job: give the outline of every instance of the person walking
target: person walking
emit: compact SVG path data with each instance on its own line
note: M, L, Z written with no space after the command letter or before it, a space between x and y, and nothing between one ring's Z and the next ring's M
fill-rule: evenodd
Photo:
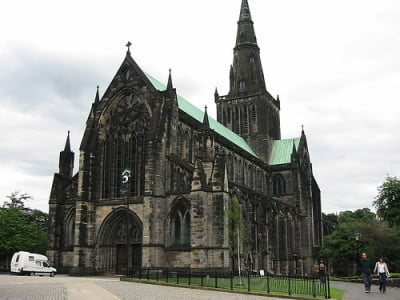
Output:
M383 257L381 257L378 262L376 262L374 270L374 274L375 272L378 274L379 278L379 282L380 284L379 289L381 293L385 293L386 291L386 278L389 277L390 277L390 275L386 262L385 262Z
M371 275L373 271L374 267L372 261L368 258L367 253L362 253L362 258L360 264L360 269L362 277L365 287L365 292L368 293L369 293L371 289L372 279Z
M326 273L325 275L326 268L325 264L323 260L320 260L318 271L319 275L320 281L321 284L325 284L326 280L325 281L326 277Z

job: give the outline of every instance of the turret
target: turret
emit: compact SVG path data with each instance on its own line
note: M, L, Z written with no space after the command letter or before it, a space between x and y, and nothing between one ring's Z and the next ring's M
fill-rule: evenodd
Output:
M71 151L70 142L70 133L68 130L68 133L65 145L64 150L60 152L59 161L59 174L64 178L72 178L73 173L74 157L74 152Z

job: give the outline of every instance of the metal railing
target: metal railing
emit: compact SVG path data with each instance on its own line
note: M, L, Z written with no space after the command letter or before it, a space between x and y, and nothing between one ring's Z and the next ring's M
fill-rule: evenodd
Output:
M128 277L143 280L168 283L182 285L196 286L252 292L265 293L277 293L290 295L305 296L319 298L330 299L330 287L328 275L321 276L299 276L277 275L267 274L263 276L256 275L249 273L239 276L233 273L219 272L184 271L180 270L157 268L147 268L138 270L129 273Z

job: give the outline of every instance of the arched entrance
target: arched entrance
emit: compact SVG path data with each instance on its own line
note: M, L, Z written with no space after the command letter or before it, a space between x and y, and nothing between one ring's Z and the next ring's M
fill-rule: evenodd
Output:
M129 272L136 272L141 268L142 258L142 223L135 213L125 208L118 208L108 215L101 225L98 235L97 256L97 267L99 271L109 273L126 274L128 266Z

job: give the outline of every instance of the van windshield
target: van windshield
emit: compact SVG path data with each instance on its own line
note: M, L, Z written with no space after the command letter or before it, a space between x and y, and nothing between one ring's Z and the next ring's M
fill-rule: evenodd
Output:
M43 262L43 266L45 267L49 267L49 265L45 262Z

